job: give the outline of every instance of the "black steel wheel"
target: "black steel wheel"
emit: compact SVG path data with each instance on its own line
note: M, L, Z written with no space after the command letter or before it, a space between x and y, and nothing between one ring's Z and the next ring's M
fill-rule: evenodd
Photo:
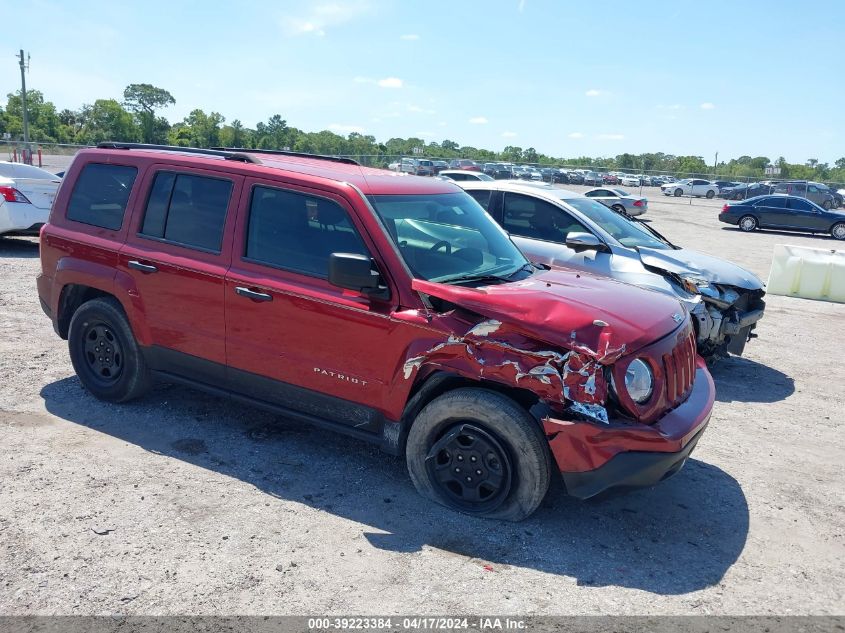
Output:
M107 323L95 321L89 321L83 327L82 337L84 341L84 347L86 366L92 380L96 380L104 385L112 385L118 381L122 372L125 358L122 345L115 334Z
M112 402L121 402L137 398L147 390L151 383L150 372L136 342L120 303L112 297L100 297L82 304L72 316L68 333L68 344L72 364L83 386L97 398Z
M406 456L409 473L416 488L426 498L455 510L479 517L516 521L524 519L538 508L549 487L553 462L546 439L539 424L523 407L503 394L480 388L460 388L446 393L429 402L417 416L410 428L406 448Z
M449 499L456 508L469 513L483 513L497 508L510 493L512 470L511 460L507 452L495 437L483 429L469 423L458 423L449 429L442 438L433 445L426 456L426 466L429 476L435 483L440 494Z

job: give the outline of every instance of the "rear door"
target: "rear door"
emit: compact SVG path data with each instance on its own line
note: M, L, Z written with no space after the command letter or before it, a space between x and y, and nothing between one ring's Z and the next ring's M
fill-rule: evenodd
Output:
M754 204L760 226L769 227L788 227L791 220L789 211L786 207L787 196L771 196L762 199Z
M244 178L221 171L154 165L147 170L141 190L146 193L138 203L126 242L121 250L118 268L132 278L152 341L149 357L154 368L188 376L212 384L222 384L225 372L224 276L231 259L231 238L237 202Z
M324 191L260 179L248 179L239 215L232 265L226 277L225 289L228 378L233 388L252 397L366 430L373 430L372 408L386 402L389 383L396 370L395 364L405 325L391 318L394 299L373 299L328 283L328 260L332 252L375 254L374 245L358 223L354 211L344 198ZM385 267L377 264L386 280ZM391 297L399 296L392 288Z

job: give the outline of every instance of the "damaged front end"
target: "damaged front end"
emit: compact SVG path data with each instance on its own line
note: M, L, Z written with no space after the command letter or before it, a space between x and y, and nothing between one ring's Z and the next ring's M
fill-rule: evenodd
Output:
M606 424L609 420L606 406L609 384L604 364L611 361L625 350L608 349L603 356L583 346L564 352L550 351L512 327L494 319L478 322L462 336L452 336L445 342L439 343L406 360L402 368L402 375L407 380L416 380L420 372L449 371L468 378L496 383L530 391L542 402L562 413Z
M413 350L398 372L404 380L422 382L439 371L486 383L492 388L514 388L513 395L531 394L521 400L541 424L569 494L585 499L611 487L652 485L679 471L708 421L716 392L703 360L697 356L692 324L676 302L668 302L680 311L657 318L658 311L640 314L640 320L649 320L650 342L638 335L637 322L604 314L587 320L574 303L547 301L538 293L538 286L554 293L553 278L535 280L487 289L454 287L415 279L413 286L434 308L430 316L453 333L447 340ZM641 300L668 301L660 296L618 283L617 293L631 292ZM531 302L515 300L521 292L532 292ZM577 286L567 286L570 295L577 295Z
M765 306L763 289L748 289L719 284L710 283L704 280L683 279L682 283L693 287L701 295L701 301L691 312L694 319L699 353L708 360L714 360L729 354L742 355L747 342L757 336L754 332L758 321L763 317Z

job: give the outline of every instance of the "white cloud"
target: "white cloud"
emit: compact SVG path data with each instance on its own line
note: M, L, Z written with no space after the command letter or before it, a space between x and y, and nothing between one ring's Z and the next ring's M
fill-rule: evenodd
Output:
M417 34L404 34L400 36L400 39L407 41L417 41L421 39L419 35Z
M431 115L436 114L436 111L432 109L427 109L419 106L415 104L409 104L407 107L408 112L426 114Z
M520 0L518 6L518 10L521 14L523 12L525 8L526 0Z
M707 110L712 110L716 107L713 103L709 102L705 102L700 105L701 110L702 109Z
M665 105L661 104L657 106L657 108L663 110L669 110L676 111L682 109L682 105L678 104Z
M365 130L359 126L333 123L329 125L329 129L336 132L341 132L350 133L355 132L360 134L364 134Z
M281 20L281 27L286 34L294 36L299 35L316 35L321 37L326 35L326 30L341 25L369 12L370 8L369 3L362 1L356 2L331 2L313 5L304 14L296 16L284 16Z
M572 132L567 136L571 139L580 139L584 138L584 134L580 132Z
M604 91L603 91L596 89L590 89L585 92L585 96L590 97L597 97L608 94Z
M375 79L370 77L360 76L355 76L352 80L356 83L377 85L384 88L402 88L404 84L402 79L394 77L389 77L382 79Z
M507 138L513 138L517 136L517 133L510 131L506 131L501 134L502 137Z
M449 126L448 125L448 123L444 121L440 121L439 123L438 121L438 126L443 127Z
M471 124L487 124L489 120L485 117L481 116L477 116L469 119L468 122Z
M386 88L402 88L404 82L400 79L395 77L386 77L388 78L381 79L376 82L379 87Z
M624 135L622 134L608 133L598 134L597 138L601 140L624 140Z

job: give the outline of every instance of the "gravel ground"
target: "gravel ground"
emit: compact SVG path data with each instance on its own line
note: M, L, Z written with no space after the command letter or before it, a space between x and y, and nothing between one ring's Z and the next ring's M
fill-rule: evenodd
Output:
M716 366L717 400L711 423L692 458L678 476L652 489L581 503L553 491L538 514L518 525L470 519L422 501L414 491L401 460L385 456L372 447L180 387L162 385L140 401L118 407L98 402L83 391L69 364L65 343L57 338L39 308L33 280L39 268L37 240L10 237L0 244L0 614L300 614L304 613L699 614L829 614L842 613L845 559L843 440L845 367L840 344L845 325L845 306L773 296L747 354ZM671 240L734 260L766 278L774 244L785 243L830 248L841 246L826 238L770 233L743 234L717 223L717 201L663 198L656 189L646 188L652 204L647 218Z

